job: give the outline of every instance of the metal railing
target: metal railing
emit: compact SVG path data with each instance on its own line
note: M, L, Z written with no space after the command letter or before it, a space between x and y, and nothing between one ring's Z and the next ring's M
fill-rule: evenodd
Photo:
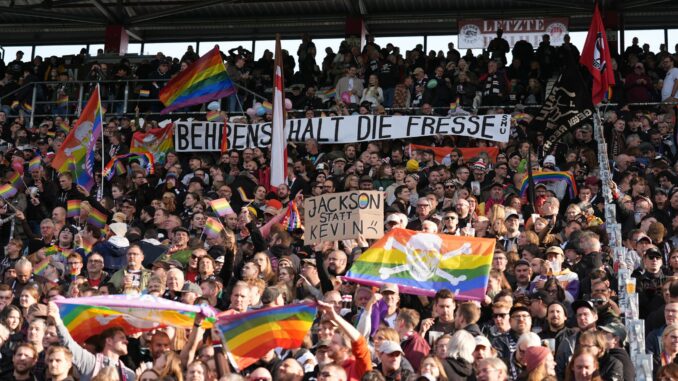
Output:
M29 126L33 126L36 118L52 117L57 115L67 117L78 117L86 103L89 89L93 89L96 84L101 84L105 90L107 85L112 86L124 86L122 99L111 98L112 92L102 92L102 103L108 110L108 115L135 117L141 115L137 112L136 107L145 104L150 104L159 102L158 98L145 98L138 93L145 85L158 81L151 79L126 79L124 80L103 80L99 81L87 80L80 80L63 82L59 81L38 81L30 83L18 88L11 92L0 97L0 104L7 104L8 100L14 100L16 95L31 89L30 106L32 111L26 115L29 119ZM58 87L69 86L77 86L77 101L69 98L67 102L59 102L53 97L49 100L38 99L41 85L44 91L51 87L55 92ZM458 105L457 108L466 112L475 113L483 110L502 109L507 110L540 108L542 104L508 104L487 106L474 102L474 106L464 106ZM626 104L622 106L643 107L654 107L666 105L677 105L678 102L639 102ZM417 112L421 110L421 106L415 107L400 108L396 107L385 108L385 112ZM207 111L183 111L171 113L167 115L194 116L205 116ZM265 101L269 99L251 90L236 84L239 89L260 101ZM621 107L622 105L616 103L600 104L600 109ZM330 112L337 111L335 107L334 108L313 109L316 112ZM142 116L153 116L160 115L160 112L145 111ZM228 112L232 116L245 115L245 106L242 112ZM448 105L443 107L430 107L436 111L442 111L449 109ZM136 105L134 112L129 112L129 106ZM295 113L302 113L307 110L289 110ZM38 112L46 109L52 112L44 113ZM61 107L57 112L53 112L56 107Z

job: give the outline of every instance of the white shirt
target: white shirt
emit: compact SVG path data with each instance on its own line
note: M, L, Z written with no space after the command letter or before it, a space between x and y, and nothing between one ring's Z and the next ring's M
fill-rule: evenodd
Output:
M664 79L663 85L661 93L662 99L663 100L676 96L676 94L671 94L675 81L678 80L678 68L674 67L668 71Z

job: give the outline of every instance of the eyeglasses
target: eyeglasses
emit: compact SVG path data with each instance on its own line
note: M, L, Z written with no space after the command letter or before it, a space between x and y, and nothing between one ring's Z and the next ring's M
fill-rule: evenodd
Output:
M426 204L418 204L415 206L420 207L430 207L430 205Z
M193 259L199 259L205 256L194 255L196 254L191 254L190 258Z
M87 262L89 263L98 264L102 264L105 262L102 260L91 259Z

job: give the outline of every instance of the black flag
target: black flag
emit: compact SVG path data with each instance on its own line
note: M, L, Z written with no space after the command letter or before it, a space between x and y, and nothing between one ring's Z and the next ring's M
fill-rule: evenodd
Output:
M544 143L542 149L542 157L549 155L556 144L561 141L563 136L570 132L572 133L580 126L586 124L592 125L593 106L591 99L591 91L581 75L579 64L569 57L568 62L549 95L545 100L543 106L533 120L528 129L528 134L532 135L537 131L542 131L544 135Z

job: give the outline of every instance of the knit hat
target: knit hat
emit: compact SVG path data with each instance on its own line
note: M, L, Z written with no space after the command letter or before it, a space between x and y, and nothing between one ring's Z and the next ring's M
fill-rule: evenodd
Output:
M524 358L526 365L526 372L531 372L541 365L545 360L550 352L548 348L540 346L533 346L527 348L525 352Z
M419 170L419 164L416 160L412 159L411 159L407 162L406 166L407 172L414 173L418 172Z

